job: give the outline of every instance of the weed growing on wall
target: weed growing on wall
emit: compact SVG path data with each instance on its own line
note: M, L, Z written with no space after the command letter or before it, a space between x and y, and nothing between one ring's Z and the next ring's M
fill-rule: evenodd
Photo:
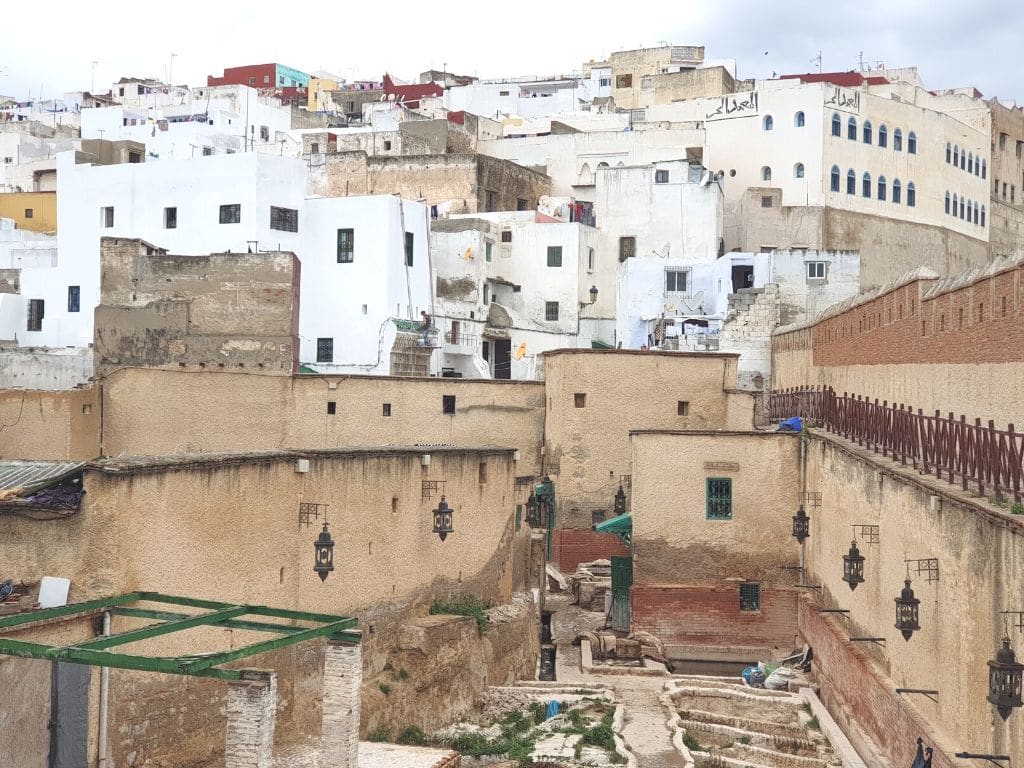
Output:
M493 605L489 602L481 600L473 595L460 595L447 600L441 599L434 601L428 613L436 615L456 615L470 617L476 621L479 634L482 635L486 630L489 620L485 611Z

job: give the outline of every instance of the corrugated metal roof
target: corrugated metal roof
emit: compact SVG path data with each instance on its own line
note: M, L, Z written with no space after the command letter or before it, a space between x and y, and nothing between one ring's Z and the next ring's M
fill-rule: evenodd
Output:
M0 461L0 491L16 489L21 493L26 493L53 485L68 476L76 473L84 466L85 462L16 461L15 461Z

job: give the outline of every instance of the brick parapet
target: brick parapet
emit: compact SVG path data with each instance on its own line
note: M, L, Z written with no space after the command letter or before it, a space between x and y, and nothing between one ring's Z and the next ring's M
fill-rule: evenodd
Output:
M362 674L362 661L361 644L351 645L329 642L325 650L324 673L322 738L325 764L338 768L358 768L358 752Z
M272 762L277 698L277 677L275 673L261 670L242 670L242 679L228 683L225 755L225 768L270 768Z

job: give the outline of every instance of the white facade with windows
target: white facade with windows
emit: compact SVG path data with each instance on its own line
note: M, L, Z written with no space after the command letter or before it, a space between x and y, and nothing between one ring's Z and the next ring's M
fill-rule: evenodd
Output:
M421 204L389 196L306 199L306 165L300 161L257 152L154 163L100 166L75 165L72 152L58 157L59 200L57 250L49 255L49 269L23 273L19 309L0 312L0 338L17 338L21 346L56 347L88 347L93 340L93 310L100 300L100 237L105 236L140 238L175 255L276 250L293 251L301 261L300 360L319 369L335 372L387 373L390 345L396 331L389 319L417 320L430 306L427 209ZM316 363L318 338L333 339L331 359ZM30 301L42 302L42 318L29 329ZM353 231L343 256L341 230ZM78 310L73 312L68 299L73 288L78 297Z
M589 104L593 98L590 79L570 79L553 80L520 80L493 82L478 82L446 89L444 95L444 107L451 111L467 111L487 118L498 119L504 116L531 118L578 112L582 104Z

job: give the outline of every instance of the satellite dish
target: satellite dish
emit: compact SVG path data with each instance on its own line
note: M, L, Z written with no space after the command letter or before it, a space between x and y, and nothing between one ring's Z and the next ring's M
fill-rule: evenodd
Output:
M700 182L700 186L706 186L710 183L712 179L712 175L709 171L705 171L702 176Z

